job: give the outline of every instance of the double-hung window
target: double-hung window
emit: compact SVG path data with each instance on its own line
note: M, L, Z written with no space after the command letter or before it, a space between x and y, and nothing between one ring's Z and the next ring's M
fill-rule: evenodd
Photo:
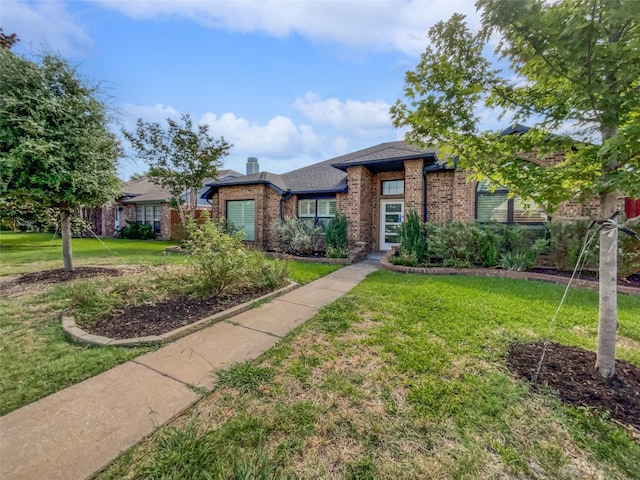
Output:
M157 205L136 205L136 222L138 223L150 225L152 226L155 233L161 233L161 205L155 204Z
M310 199L298 199L298 218L302 220L307 221L316 225L326 226L336 214L336 198L312 198Z

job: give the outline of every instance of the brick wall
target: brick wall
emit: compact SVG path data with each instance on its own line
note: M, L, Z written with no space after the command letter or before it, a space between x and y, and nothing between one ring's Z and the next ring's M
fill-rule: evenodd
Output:
M260 184L258 185L245 185L225 187L219 190L212 200L213 208L213 218L218 219L226 216L226 202L230 200L255 200L255 240L251 243L260 248L266 248L268 237L268 225L269 219L273 217L274 213L267 213L264 208L267 206L274 208L272 197L268 197L267 190L271 191L275 194L269 187ZM275 205L275 215L278 216L278 209L279 205Z
M423 192L423 173L422 171L424 162L421 158L417 160L409 160L404 162L405 172L404 170L405 186L405 210L408 210L412 208L417 212L419 218L423 220L423 203L424 199Z
M364 166L355 166L347 168L347 178L349 191L345 214L349 223L349 238L350 246L359 241L369 242L373 239L372 224L372 219L374 211L373 176Z
M454 202L455 178L454 171L444 171L442 172L431 173L427 175L427 220L442 223L454 219Z

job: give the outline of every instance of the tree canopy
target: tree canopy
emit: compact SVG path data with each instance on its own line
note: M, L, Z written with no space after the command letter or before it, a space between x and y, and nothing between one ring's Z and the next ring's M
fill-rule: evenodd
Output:
M524 197L531 198L552 211L563 201L577 198L584 200L603 193L622 191L630 196L640 196L640 63L637 56L640 49L639 11L623 0L566 0L558 2L535 0L479 0L476 5L481 12L482 24L480 31L475 33L467 26L463 15L456 14L449 21L437 23L429 32L430 42L416 68L405 75L405 99L398 100L390 111L396 127L409 126L408 140L422 145L437 146L445 155L458 156L463 165ZM501 135L499 131L481 131L481 117L492 114L510 116L512 120L532 126L528 132L518 135ZM497 38L494 54L510 67L501 71L486 57ZM549 168L547 159L557 151L564 154L566 160Z
M0 53L0 193L2 197L35 202L39 206L59 209L62 219L63 253L66 269L72 270L69 224L69 217L80 206L99 206L117 197L120 191L120 183L116 171L120 147L115 135L109 131L107 112L98 87L80 76L77 71L59 56L47 52L36 62L1 47Z
M191 116L185 113L181 117L182 124L171 119L167 119L168 127L165 131L159 123L145 123L142 118L138 119L135 130L131 132L123 130L123 135L130 143L139 158L149 165L147 176L153 182L169 189L176 207L180 213L182 222L186 224L187 217L194 218L197 205L197 195L206 178L216 178L218 169L223 165L223 159L228 153L231 147L222 137L215 139L210 135L208 125L200 125L194 130Z
M610 219L615 212L619 193L632 197L640 197L640 12L633 2L622 0L477 0L476 5L481 14L481 28L475 33L467 26L464 15L455 14L448 21L437 23L429 32L429 44L415 69L406 73L403 99L399 99L390 110L395 127L410 127L406 140L425 146L436 147L442 154L459 159L459 165L469 169L477 179L485 178L543 206L551 213L564 201L599 198L599 221ZM604 378L614 375L616 313L616 277L617 225L604 222L600 235L600 309L598 367ZM500 131L481 130L482 117L493 114L529 125L529 130L507 135ZM492 45L496 60L489 59ZM501 61L508 69L497 68Z

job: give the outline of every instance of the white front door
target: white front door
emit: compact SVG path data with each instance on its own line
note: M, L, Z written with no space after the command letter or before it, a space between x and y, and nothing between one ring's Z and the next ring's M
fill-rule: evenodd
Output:
M392 246L400 244L400 226L404 218L404 204L403 200L382 200L380 207L380 250L390 250Z

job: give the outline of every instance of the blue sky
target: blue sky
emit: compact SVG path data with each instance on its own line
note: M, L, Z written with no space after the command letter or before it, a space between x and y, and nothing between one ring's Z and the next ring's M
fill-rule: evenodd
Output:
M404 132L393 129L387 110L402 94L405 72L414 67L427 44L426 32L436 21L448 19L454 12L466 13L473 27L479 22L472 2L463 0L377 1L193 1L189 0L29 1L3 0L0 6L0 24L6 33L17 33L21 41L16 50L24 55L50 48L78 66L80 73L101 84L120 114L118 127L132 129L137 118L160 122L189 112L198 123L208 123L215 137L223 136L233 146L224 166L244 173L247 156L258 157L261 170L279 173L380 143L404 138ZM144 164L131 158L122 158L119 171L122 178L145 170Z

